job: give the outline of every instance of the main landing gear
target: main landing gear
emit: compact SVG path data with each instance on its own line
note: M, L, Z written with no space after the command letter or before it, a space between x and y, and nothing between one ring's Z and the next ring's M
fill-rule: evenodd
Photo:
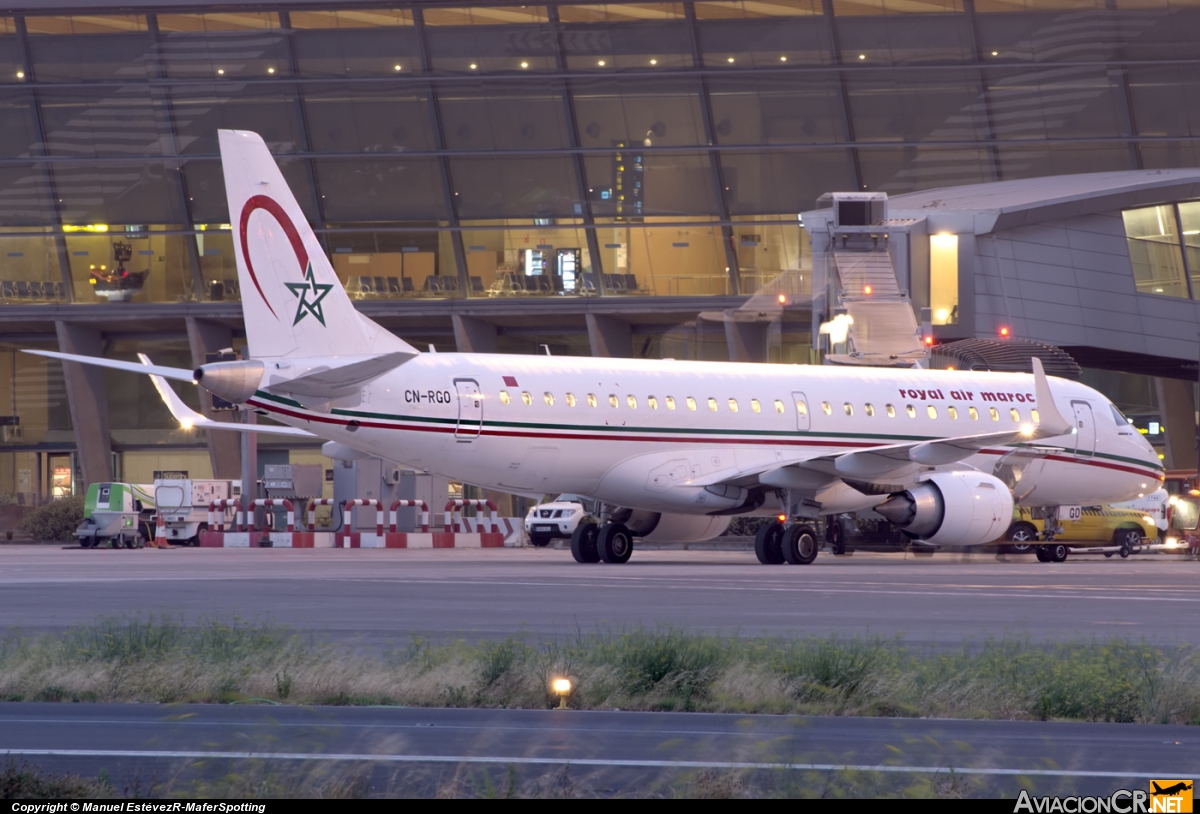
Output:
M819 548L815 530L806 524L796 524L785 527L781 522L773 522L759 529L755 541L755 552L760 563L769 565L784 564L806 565L815 561Z
M609 522L601 526L590 522L583 522L576 528L571 540L571 552L577 563L593 563L602 562L616 564L626 563L630 558L634 548L632 532L622 524Z
M1036 546L1035 553L1038 561L1060 563L1066 560L1069 554L1069 550L1067 546L1061 543L1050 543Z

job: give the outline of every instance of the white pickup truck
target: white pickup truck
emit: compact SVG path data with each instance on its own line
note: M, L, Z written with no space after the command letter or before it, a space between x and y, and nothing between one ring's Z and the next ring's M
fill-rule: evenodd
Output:
M200 532L208 528L208 507L215 500L230 498L230 482L223 480L205 480L195 479L177 480L159 479L154 482L155 502L158 512L164 519L166 538L170 541L195 546L199 546Z

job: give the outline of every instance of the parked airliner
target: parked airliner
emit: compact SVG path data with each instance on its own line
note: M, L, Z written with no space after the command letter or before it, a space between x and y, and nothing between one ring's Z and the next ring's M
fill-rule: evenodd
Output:
M472 484L517 493L569 492L594 498L604 507L598 524L582 523L571 544L577 562L626 562L638 536L693 540L717 536L735 515L781 515L784 521L765 526L755 548L762 563L810 563L820 547L812 523L822 515L873 508L914 538L936 545L978 545L999 538L1011 523L1014 503L1042 508L1129 500L1158 489L1164 472L1155 452L1106 397L1079 382L1048 378L1035 358L1032 374L507 355L421 352L357 312L262 139L253 132L221 130L219 137L250 359L201 365L195 371L53 352L27 351L74 362L151 374L175 415L183 423L212 430L275 432L327 438L327 451L376 455ZM288 426L228 424L214 421L189 410L163 379L184 380Z

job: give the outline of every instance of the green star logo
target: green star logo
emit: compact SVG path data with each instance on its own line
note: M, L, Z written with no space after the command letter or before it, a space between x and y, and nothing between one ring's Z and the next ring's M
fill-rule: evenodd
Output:
M304 283L285 283L286 287L298 298L298 306L293 325L297 324L310 313L325 327L325 323L321 302L333 287L329 284L320 284L316 283L311 262L307 266Z

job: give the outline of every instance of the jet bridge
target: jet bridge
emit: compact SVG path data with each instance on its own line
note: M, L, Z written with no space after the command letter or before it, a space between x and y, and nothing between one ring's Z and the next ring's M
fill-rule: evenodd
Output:
M818 202L831 204L833 217L827 221L824 250L829 318L821 323L820 333L829 337L828 363L847 365L911 367L925 361L927 353L909 294L898 279L889 242L894 231L906 232L913 221L887 219L887 197L885 193L829 193ZM818 248L814 245L814 267Z

